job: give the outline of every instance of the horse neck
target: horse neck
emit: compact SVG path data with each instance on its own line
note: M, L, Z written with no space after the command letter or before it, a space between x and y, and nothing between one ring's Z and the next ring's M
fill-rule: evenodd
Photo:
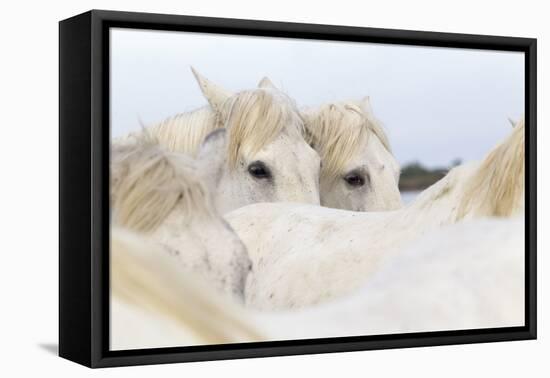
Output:
M191 271L207 280L220 292L224 292L237 301L242 301L243 297L245 278L248 273L250 262L245 247L235 233L227 225L221 217L214 215L199 215L183 220L181 215L175 212L169 215L164 222L150 237L164 247L167 253L178 259L180 263L186 270Z
M486 217L509 217L519 213L524 209L524 202L525 138L524 134L525 122L521 120L507 138L496 146L481 162L467 164L454 168L441 180L428 189L412 204L406 210L410 218L423 219L429 223L454 223L463 219Z
M511 138L512 146L508 143L504 143L491 152L483 161L465 164L454 168L441 180L427 189L410 205L404 211L406 215L403 219L417 223L423 223L427 226L432 225L441 225L455 223L463 219L468 219L484 217L510 217L522 211L524 207L524 157L522 148L517 154L513 146L519 142ZM503 151L507 155L501 156Z
M199 216L195 216L183 218L182 214L178 211L174 210L166 218L161 225L152 232L151 238L166 247L167 251L171 254L177 256L185 256L184 263L193 265L195 261L199 261L205 257L208 253L209 246L198 242L197 238L208 240L215 234L215 230L210 219L203 219Z
M480 163L474 162L453 168L445 177L422 192L416 200L399 212L398 222L403 222L412 226L415 225L419 229L427 229L457 222L460 218L458 208L464 197L464 187L473 176L479 168Z

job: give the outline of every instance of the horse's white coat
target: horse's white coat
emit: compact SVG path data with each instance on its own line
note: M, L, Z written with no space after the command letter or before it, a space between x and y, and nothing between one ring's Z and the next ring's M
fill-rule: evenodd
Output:
M193 193L187 175L206 176L208 186L219 188L214 200L221 210L235 209L247 203L277 200L315 203L319 190L313 181L284 171L289 167L296 172L314 172L320 160L303 148L304 141L296 137L300 122L293 111L283 111L294 126L276 131L267 143L235 143L230 126L212 132L198 151L197 169L188 172L184 157L153 149L157 156L150 161L152 146L141 147L126 156L134 158L145 151L146 160L134 164L129 157L114 161L126 166L113 168L115 183L141 176L147 184L143 191L136 185L133 198L143 200L143 205L126 209L117 201L124 196L113 192L113 223L117 226L138 225L135 230L147 234L148 239L114 228L112 243L112 349L120 349L281 339L513 326L523 324L523 249L524 231L522 221L470 220L484 216L508 216L521 213L523 201L523 123L514 130L513 135L483 162L459 167L426 191L411 205L400 211L364 214L289 203L251 205L233 212L227 216L251 250L253 271L246 285L246 304L256 309L285 309L316 305L308 309L269 315L240 309L244 285L251 263L243 244L228 225L216 215L204 193ZM201 83L216 117L226 119L228 123L246 116L233 107L239 100L206 83ZM390 152L379 138L368 138L374 154L354 156L346 162L355 167L363 163L371 169L387 160L379 151ZM326 197L326 204L363 210L391 207L391 202L344 199L341 191L335 198ZM248 165L257 159L267 163L275 178L271 186L246 175ZM139 222L140 210L164 198L164 194L175 191L177 196L167 196L152 224ZM262 98L285 102L268 81L263 81ZM173 178L171 185L150 186L152 178L162 179ZM281 151L302 151L287 161L280 158ZM154 171L150 176L132 172L132 166ZM189 206L195 201L205 202L191 215ZM230 301L221 298L220 291L229 295ZM251 128L238 129L244 136ZM175 255L180 263L173 265Z
M379 213L360 213L296 204L255 204L234 211L226 217L246 245L253 265L253 270L247 281L246 292L246 303L252 307L262 309L279 309L300 307L317 303L345 294L360 286L372 274L377 270L381 260L411 243L421 235L438 230L442 225L451 224L461 220L487 216L509 216L521 212L524 195L524 157L523 150L516 147L524 144L523 123L501 144L494 149L482 163L472 163L455 168L444 178L422 193L417 200L402 210ZM480 177L484 181L480 187Z
M300 252L276 255L278 244L272 245L270 257L281 277L288 275L306 283L283 288L292 291L327 294L327 286L332 286L326 303L295 311L269 314L243 309L238 295L229 289L230 296L221 296L218 278L223 272L202 273L209 271L195 256L208 256L205 250L210 248L236 250L221 232L224 227L209 226L213 215L202 190L192 190L193 176L179 156L174 156L145 145L130 154L118 158L119 151L114 155L113 180L115 184L113 220L117 223L118 201L126 180L134 187L132 178L141 177L137 198L161 198L149 184L150 178L158 179L161 192L171 187L163 185L167 179L185 181L171 188L184 196L159 224L141 226L158 236L145 238L117 228L113 229L111 250L112 306L111 349L124 349L337 336L516 326L523 324L524 285L524 227L522 218L510 220L468 220L452 226L461 214L456 208L441 215L440 207L462 202L461 194L476 180L479 169L489 169L485 161L471 167L460 167L452 172L440 183L424 193L415 204L402 211L382 213L357 213L302 205L301 208L317 209L319 217L306 216L297 226L315 227L314 222L325 229L319 234L331 243L337 242L329 228L334 213L355 228L355 236L365 233L373 244L351 242L333 255L315 254L303 256ZM370 225L394 223L401 218L401 235L409 243L384 244L379 241L386 236L382 229L366 232ZM175 236L185 247L182 264L174 264L173 259L157 241L165 231L169 241ZM341 268L347 269L339 277L344 280L355 274L362 275L354 290L347 286L338 294L338 277L332 273ZM415 237L404 225L414 220L431 225L423 238ZM462 220L482 215L484 198L479 198L480 203L468 201L468 212ZM267 306L285 308L293 298L293 293L281 291L280 282L275 281L274 289L287 298L280 307L268 301ZM210 227L219 234L206 236L225 243L209 246L200 234ZM243 265L233 265L221 256L211 256L238 273L226 277L239 276ZM514 140L503 143L503 151L514 151ZM511 214L518 213L515 198L510 198ZM203 211L189 218L191 203L199 204L193 211ZM362 261L370 258L374 247L374 264L369 266ZM306 243L312 239L305 238L302 252L315 247ZM144 160L150 162L142 170L132 173ZM262 213L265 218L278 221L274 213ZM491 177L494 185L502 184L498 177ZM275 206L294 208L292 204L271 204ZM320 298L304 298L314 305ZM493 156L493 164L506 162ZM177 233L190 232L189 240ZM264 269L268 279L274 272ZM365 270L353 270L359 263ZM343 266L336 266L339 261L348 261ZM513 185L520 175L506 185ZM498 212L507 207L500 204Z
M273 339L311 338L467 329L524 326L524 260L524 223L522 218L517 217L511 220L485 219L470 221L444 227L434 233L426 235L384 261L367 282L351 294L323 304L296 311L256 316L256 326Z
M349 295L322 304L299 310L268 313L246 309L211 290L208 283L198 278L179 272L175 266L157 255L152 246L134 236L115 230L113 248L113 291L116 295L112 308L112 349L123 349L191 345L199 344L334 337L432 331L520 326L524 324L524 221L518 217L510 220L482 219L444 227L434 234L426 235L383 262L375 274L363 285Z

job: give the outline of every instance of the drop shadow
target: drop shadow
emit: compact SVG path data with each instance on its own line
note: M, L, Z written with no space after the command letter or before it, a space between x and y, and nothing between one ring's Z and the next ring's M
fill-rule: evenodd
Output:
M58 344L54 343L41 343L37 346L41 349L47 352L56 356L58 355Z

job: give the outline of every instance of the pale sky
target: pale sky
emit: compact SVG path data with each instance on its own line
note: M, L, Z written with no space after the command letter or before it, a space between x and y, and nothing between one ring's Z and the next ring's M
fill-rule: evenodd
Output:
M383 122L395 155L401 164L417 161L431 167L448 165L453 159L478 160L511 130L507 117L518 119L524 112L524 53L475 50L291 39L122 29L111 29L111 131L113 136L120 136L140 127L139 120L148 125L178 113L192 110L207 104L190 70L191 65L207 78L231 91L254 88L263 76L267 76L301 106L313 106L328 102L370 97L375 115Z

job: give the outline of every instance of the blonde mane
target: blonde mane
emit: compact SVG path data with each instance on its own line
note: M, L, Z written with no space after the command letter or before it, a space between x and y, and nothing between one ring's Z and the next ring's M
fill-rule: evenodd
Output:
M111 198L113 213L117 224L140 232L153 232L177 206L183 206L186 215L189 219L194 216L212 216L214 212L207 189L197 175L192 160L181 154L172 153L163 149L155 139L145 134L132 145L115 146L112 150L111 169Z
M215 114L208 105L193 111L172 116L149 128L149 132L157 139L160 144L170 151L184 153L192 156L196 156L199 147L208 134L218 128Z
M329 180L336 179L347 162L358 153L360 148L366 144L368 138L371 134L377 137L386 149L391 153L391 148L386 134L379 121L371 115L366 113L361 107L353 103L332 103L321 106L318 110L306 110L304 116L308 142L317 150L323 163L321 171L321 176Z
M170 151L186 153L195 156L201 143L210 132L220 128L226 128L228 132L228 160L230 167L234 167L241 153L253 155L284 131L302 136L303 130L303 122L293 101L280 91L271 89L254 89L240 92L226 100L221 107L219 114L209 107L205 107L192 112L179 114L149 128L149 132L165 147Z
M506 217L512 215L522 208L525 182L525 123L523 119L516 124L510 136L488 154L476 171L467 181L461 201L458 207L458 219L462 219L468 214L479 216L487 216Z
M303 138L304 128L303 122L295 104L291 99L280 91L268 89L256 89L241 92L225 103L222 112L227 114L227 121L225 125L229 133L228 154L228 160L230 167L234 167L241 154L252 156L265 146L272 142L279 134L286 132L296 137Z

